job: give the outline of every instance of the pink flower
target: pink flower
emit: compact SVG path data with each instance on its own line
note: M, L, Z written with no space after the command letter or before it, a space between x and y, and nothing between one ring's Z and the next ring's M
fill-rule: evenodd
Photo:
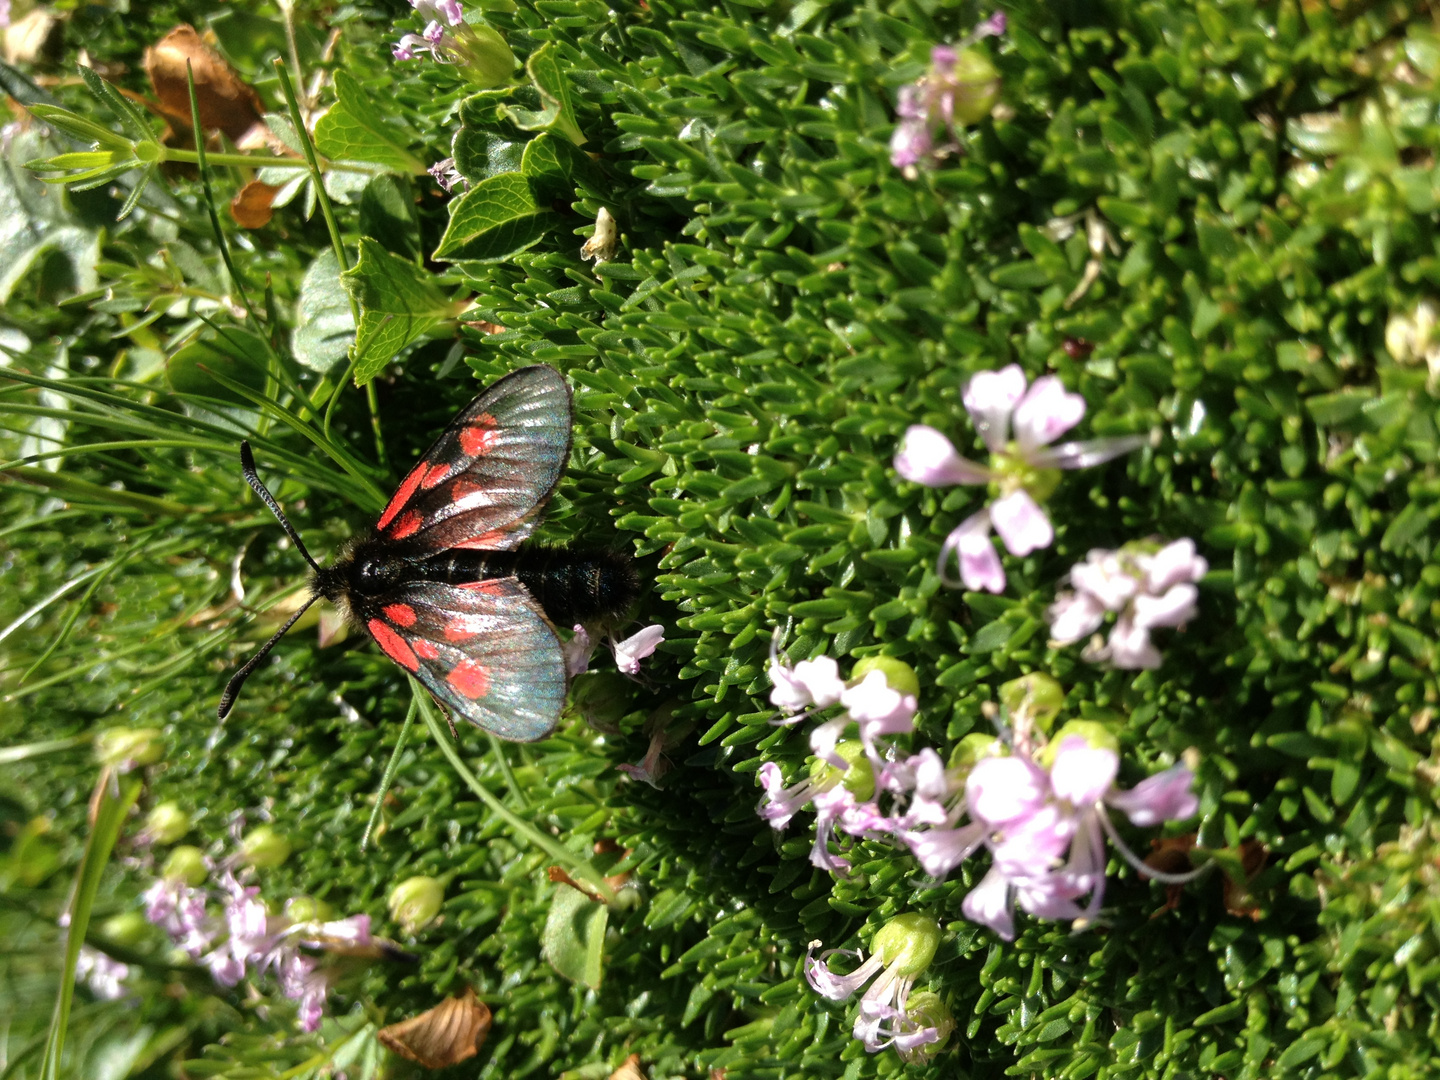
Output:
M1029 386L1018 364L977 374L967 383L962 400L991 455L987 466L962 457L946 437L934 428L916 424L908 429L893 463L901 477L928 486L987 484L997 486L1000 496L987 508L969 517L953 530L942 545L938 571L945 584L998 593L1004 590L1007 578L989 537L993 528L1012 555L1024 557L1053 543L1054 528L1041 503L1053 485L1054 470L1092 467L1134 449L1144 442L1143 435L1049 445L1082 420L1086 406L1082 397L1067 392L1057 376L1044 376ZM949 565L959 559L960 581L950 578Z
M798 662L792 667L783 666L773 648L768 673L772 682L771 702L783 711L792 713L812 706L817 709L831 706L839 702L846 686L838 673L838 665L834 659L824 656Z
M664 640L663 626L657 624L646 627L629 637L612 645L618 669L623 673L632 676L639 673L639 661L650 656Z
M1081 655L1092 662L1107 661L1121 669L1158 669L1163 659L1150 640L1152 628L1180 626L1196 615L1198 598L1196 584L1208 570L1207 560L1197 555L1193 540L1183 539L1158 548L1151 544L1130 544L1116 551L1091 550L1085 562L1074 566L1068 575L1073 591L1060 593L1049 610L1052 644L1063 646L1080 640L1100 629L1106 612L1118 612L1118 618L1104 646L1089 645Z
M127 989L123 984L130 974L129 966L88 945L81 945L75 968L75 981L87 986L95 997L104 1000L118 1000L126 995Z
M916 695L903 694L892 688L881 670L870 670L860 682L841 691L840 700L851 719L859 725L861 741L872 761L879 761L877 741L881 735L904 734L913 731L913 719L918 707Z
M993 65L981 52L967 48L980 39L1002 33L1006 24L1002 14L983 22L959 46L937 45L931 49L929 72L914 83L902 86L897 93L896 113L901 119L890 141L892 164L912 179L918 174L917 165L934 162L960 150L959 127L979 120L989 114L999 96L999 77ZM949 138L939 146L934 145L935 136L943 131Z

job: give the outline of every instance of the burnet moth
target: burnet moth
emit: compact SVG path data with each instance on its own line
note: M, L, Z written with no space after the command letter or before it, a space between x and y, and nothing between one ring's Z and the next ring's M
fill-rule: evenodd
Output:
M567 666L555 625L583 624L623 613L636 597L639 581L627 556L609 552L522 546L534 531L569 459L573 419L571 390L559 372L545 364L520 369L497 381L465 406L405 478L371 530L353 540L330 568L318 565L257 475L249 443L241 443L242 473L311 566L309 599L229 681L219 703L219 717L226 718L245 679L311 603L326 598L354 625L365 629L388 657L422 681L439 702L476 725L510 741L534 741L553 732L567 693Z

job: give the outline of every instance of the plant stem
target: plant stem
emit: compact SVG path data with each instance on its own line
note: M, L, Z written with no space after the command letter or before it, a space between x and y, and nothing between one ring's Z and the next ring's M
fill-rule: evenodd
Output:
M384 800L393 780L408 735L412 727L417 708L416 701L412 696L412 701L376 794L375 805L361 840L360 849L363 853L367 846L381 815Z

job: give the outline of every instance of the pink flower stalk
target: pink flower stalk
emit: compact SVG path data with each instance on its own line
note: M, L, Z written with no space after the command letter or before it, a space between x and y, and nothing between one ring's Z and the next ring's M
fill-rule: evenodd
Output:
M1120 669L1158 669L1163 659L1149 637L1153 628L1181 626L1196 615L1198 596L1196 584L1208 571L1208 561L1197 555L1194 541L1186 538L1156 549L1154 545L1132 544L1115 551L1096 549L1089 552L1086 561L1073 567L1067 576L1074 591L1059 594L1049 610L1052 643L1059 646L1071 644L1097 631L1109 612L1119 615L1105 645L1089 644L1082 654L1090 662L1108 661Z
M611 642L618 669L624 674L633 676L639 674L640 660L650 657L664 640L664 627L658 624L648 626L620 642Z
M1087 408L1082 397L1067 392L1057 376L1043 376L1028 387L1024 372L1014 363L999 371L980 372L967 383L962 400L991 454L988 466L964 458L940 431L922 424L909 427L893 462L901 478L932 487L960 484L988 484L999 494L989 506L959 523L943 543L937 570L944 584L999 593L1006 587L1006 574L989 536L993 528L1012 555L1022 557L1053 543L1053 525L1041 504L1058 484L1058 470L1086 468L1111 460L1144 444L1144 435L1050 444L1081 421ZM957 582L948 572L952 560L958 561L961 577Z

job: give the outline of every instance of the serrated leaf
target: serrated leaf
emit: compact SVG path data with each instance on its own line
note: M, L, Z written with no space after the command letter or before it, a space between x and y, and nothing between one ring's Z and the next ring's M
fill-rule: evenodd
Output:
M360 306L361 315L356 347L354 377L357 385L363 385L378 374L396 353L422 336L437 323L456 314L457 306L440 291L433 277L411 263L389 253L377 242L367 237L361 239L358 263L341 277L344 286Z
M557 215L537 204L529 178L517 172L490 177L450 204L451 218L433 258L448 261L468 260L497 261L508 258L534 245L560 220Z
M401 133L373 107L360 84L341 68L335 72L336 103L315 125L314 140L319 153L333 160L371 163L402 174L417 174L424 171L424 165L404 148Z
M562 977L593 989L599 989L603 972L602 967L603 947L608 918L608 907L603 903L591 899L569 885L559 884L550 907L542 937L542 955Z
M355 326L350 308L348 295L333 250L324 250L312 263L303 277L297 304L296 323L292 338L292 352L299 363L310 370L324 373L346 356L355 337Z

